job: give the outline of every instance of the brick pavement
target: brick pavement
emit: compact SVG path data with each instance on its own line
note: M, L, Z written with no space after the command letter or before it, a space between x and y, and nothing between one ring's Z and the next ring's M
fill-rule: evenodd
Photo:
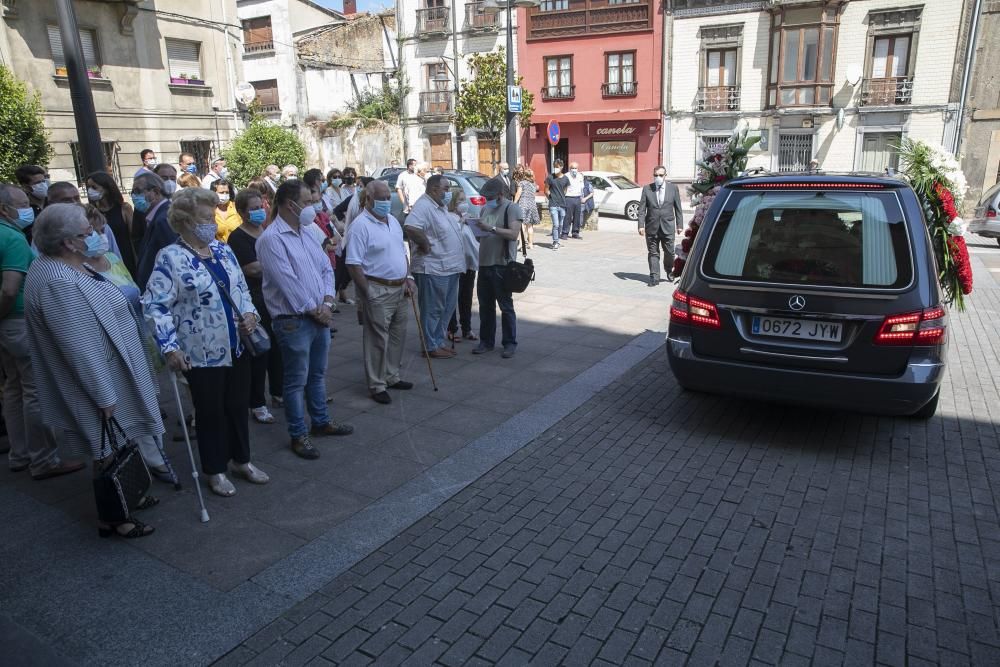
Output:
M217 664L610 665L1000 664L1000 533L997 529L1000 458L994 406L998 405L995 315L1000 309L1000 291L986 274L966 314L953 316L951 362L938 418L926 422L819 411L681 392L670 376L661 350L463 491L246 641Z

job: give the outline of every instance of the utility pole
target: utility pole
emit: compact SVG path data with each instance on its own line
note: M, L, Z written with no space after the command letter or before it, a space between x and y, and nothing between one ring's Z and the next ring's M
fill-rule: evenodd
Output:
M509 105L505 104L506 112L506 161L512 173L518 163L517 146L517 124L516 115L509 110ZM506 90L509 91L515 84L514 61L512 10L513 0L508 0L506 4L507 31L506 38Z
M55 0L59 26L77 132L80 159L85 175L97 171L107 171L108 166L104 153L85 60L83 54L75 12L71 0Z

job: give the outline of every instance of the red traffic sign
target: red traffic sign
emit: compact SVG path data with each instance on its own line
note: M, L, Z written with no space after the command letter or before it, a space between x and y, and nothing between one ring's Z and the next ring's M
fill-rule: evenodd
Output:
M554 120L550 120L547 127L547 138L550 145L555 146L560 142L560 128L558 122Z

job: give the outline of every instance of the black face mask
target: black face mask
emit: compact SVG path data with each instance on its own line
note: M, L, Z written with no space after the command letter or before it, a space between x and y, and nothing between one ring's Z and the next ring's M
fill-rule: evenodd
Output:
M343 176L343 184L346 185L353 185L355 181L355 177L351 176Z

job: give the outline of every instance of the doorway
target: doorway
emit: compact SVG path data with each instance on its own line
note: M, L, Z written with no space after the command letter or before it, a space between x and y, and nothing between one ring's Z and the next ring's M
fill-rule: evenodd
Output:
M553 168L553 159L562 160L564 172L568 170L569 158L569 144L567 138L562 138L554 148L549 144L549 150L547 151L546 160L548 167L548 171L551 172Z
M500 152L500 144L499 140L486 138L480 134L477 141L478 147L478 171L484 175L492 176L497 173L497 166L502 159Z

